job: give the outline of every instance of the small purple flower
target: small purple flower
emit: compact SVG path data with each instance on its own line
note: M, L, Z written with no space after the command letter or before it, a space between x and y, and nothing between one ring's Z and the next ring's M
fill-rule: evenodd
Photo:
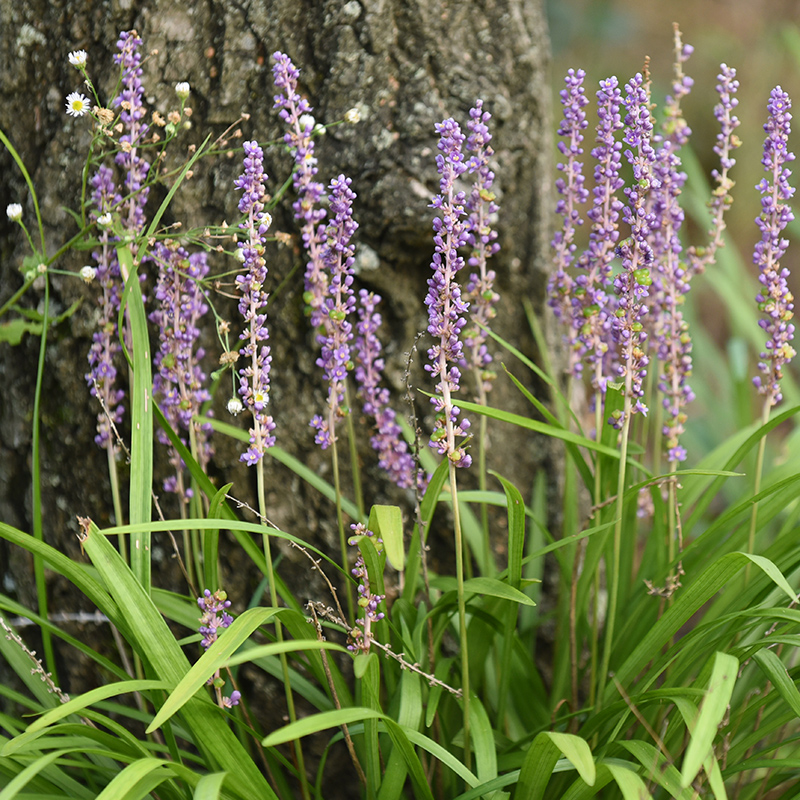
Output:
M412 488L415 484L414 460L409 452L394 411L389 405L389 390L379 385L385 362L380 356L382 348L377 332L381 324L381 315L375 310L382 298L362 288L359 293L357 335L354 345L356 367L355 375L358 386L358 395L362 400L364 413L374 421L375 431L369 442L379 455L379 464L400 488Z
M206 650L218 639L218 630L229 627L234 618L226 611L231 605L231 601L227 599L227 593L221 590L217 590L212 594L210 590L205 589L202 597L197 598L197 603L203 613L201 617L198 632L202 634L201 646Z
M333 216L325 231L326 241L321 257L328 270L327 291L323 299L320 321L324 332L316 338L322 349L320 358L316 361L329 385L327 419L315 415L310 424L317 432L314 440L325 450L335 441L335 422L343 416L344 384L347 374L352 368L350 352L350 343L353 337L352 325L348 318L355 308L352 285L353 281L354 247L350 241L358 225L352 218L352 204L357 195L350 189L351 179L341 175L329 183L330 211Z
M464 265L464 260L457 251L467 243L468 229L461 219L464 215L465 193L455 191L455 180L468 169L462 154L462 146L465 138L456 122L451 117L436 125L436 131L440 136L438 147L441 152L436 157L437 168L440 175L440 194L434 197L431 207L442 213L433 220L435 251L431 264L434 274L428 281L429 290L425 302L429 312L428 330L437 342L427 351L430 363L424 367L433 377L440 379L435 388L441 393L431 401L437 411L434 430L430 443L440 454L445 455L458 467L469 467L471 459L462 446L456 446L456 437L465 435L469 427L469 420L459 420L460 410L453 403L452 394L459 389L461 375L457 365L463 360L463 347L460 336L466 321L464 315L470 307L463 300L455 276Z
M314 180L317 170L312 136L314 125L309 113L312 109L307 100L297 93L297 82L300 74L287 55L277 52L272 55L275 62L273 67L274 85L284 93L274 96L274 108L280 109L279 116L290 126L283 138L294 158L296 165L293 178L297 199L293 204L295 218L302 223L302 238L309 260L305 275L305 300L309 309L312 327L318 328L322 321L324 299L327 293L327 276L322 255L325 238L324 221L326 214L320 203L324 195L324 188L322 184Z
M493 289L495 271L487 269L487 260L501 249L496 241L497 233L491 226L493 217L499 211L492 185L495 177L489 166L489 160L494 153L489 144L492 138L487 125L492 116L483 110L483 101L479 99L470 111L470 120L467 125L470 134L466 141L466 150L474 154L469 161L469 171L476 175L466 206L469 215L466 225L468 232L467 243L473 249L467 264L478 271L471 273L467 284L465 298L470 304L472 325L465 333L464 338L469 357L462 366L470 365L475 372L480 402L485 403L487 394L491 389L495 373L490 370L492 358L486 345L488 334L483 326L487 326L496 315L495 306L500 297Z
M190 434L198 462L204 469L212 454L209 438L211 430L210 425L196 422L194 418L199 414L201 404L211 399L205 385L206 376L200 365L205 352L196 346L200 334L199 323L208 310L199 284L209 271L206 253L198 252L191 255L183 248L174 243L156 242L152 255L160 270L154 295L160 306L150 316L150 320L158 326L160 345L155 360L156 372L153 379L153 395L175 431ZM191 490L183 490L183 472L185 465L172 447L165 433L158 430L159 441L170 448L170 463L176 468L176 475L164 483L166 491L178 491L189 498Z
M791 172L785 165L796 158L788 149L788 140L791 130L791 100L779 85L772 90L768 106L768 120L764 127L767 134L764 146L762 163L770 179L762 179L756 188L761 192L762 214L755 220L762 234L762 240L756 245L753 260L759 269L760 292L756 299L764 316L758 323L768 336L764 351L760 355L759 369L764 377L755 377L753 381L759 392L765 396L765 410L782 400L779 382L782 377L783 366L797 354L791 345L796 327L789 321L793 318L793 296L786 283L790 272L779 263L788 246L788 240L783 237L783 230L795 218L788 203L795 191L788 183Z
M269 295L263 288L267 274L264 246L271 218L264 210L265 184L266 176L263 169L263 151L255 141L244 143L244 172L235 182L235 187L243 192L239 202L239 211L246 217L239 227L246 232L245 241L239 242L238 247L242 254L245 274L236 276L236 284L242 294L238 307L247 327L239 338L245 343L239 352L246 364L239 371L240 379L239 394L246 409L252 413L254 425L250 430L250 447L239 458L250 466L255 465L276 441L272 433L276 426L272 417L264 411L269 401L271 356L269 346L265 344L269 339L265 309Z
M363 557L359 551L354 567L351 571L352 575L358 579L358 607L363 610L364 617L356 620L356 627L350 631L348 649L352 652L369 652L372 637L372 625L385 617L384 613L377 610L379 606L385 599L385 595L374 594L370 588L369 577ZM361 523L355 523L350 526L354 534L347 542L352 546L356 546L360 538L371 537L379 553L383 551L383 543L381 538L377 537Z
M210 590L205 589L202 597L197 598L198 605L202 611L198 631L202 636L201 645L206 650L213 645L218 638L220 630L229 627L233 621L233 617L226 611L231 605L231 601L227 599L227 593L219 589L212 594ZM223 708L231 708L239 704L242 694L237 690L233 691L229 697L222 696L221 690L225 682L220 676L220 672L218 669L206 683L213 685L217 693L218 701Z

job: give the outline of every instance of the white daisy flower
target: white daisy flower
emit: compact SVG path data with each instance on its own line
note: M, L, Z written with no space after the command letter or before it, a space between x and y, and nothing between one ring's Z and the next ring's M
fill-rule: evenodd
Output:
M17 203L13 203L8 205L6 211L8 219L13 222L17 222L21 221L23 210L21 205Z
M90 99L78 92L73 92L66 97L66 113L71 116L78 117L85 115L90 109Z
M346 112L344 116L344 120L349 124L355 124L359 122L361 117L360 111L357 107L353 107Z
M83 50L77 50L69 53L68 58L71 65L79 69L85 67L87 60L87 53Z
M80 273L81 278L88 284L94 280L96 276L96 269L88 265L81 268Z
M236 416L241 413L243 409L243 405L240 399L235 396L233 396L228 400L227 407L228 412L234 416Z
M111 213L107 212L98 217L97 222L99 227L104 228L110 228L112 224L112 218Z
M180 82L175 85L175 92L180 100L185 100L189 97L190 93L190 84L187 82Z

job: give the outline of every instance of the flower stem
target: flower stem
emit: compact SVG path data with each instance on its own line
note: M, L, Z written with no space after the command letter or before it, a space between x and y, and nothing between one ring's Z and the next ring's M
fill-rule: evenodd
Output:
M624 404L624 420L621 433L620 456L617 491L616 510L616 518L613 537L612 562L610 573L609 595L607 609L602 663L599 677L596 710L600 712L603 702L603 696L608 675L614 632L619 590L621 546L627 454L631 415L631 398L628 390L630 382L630 368L628 373Z
M464 589L464 545L462 537L460 514L457 491L456 472L455 464L451 460L449 464L449 475L454 522L456 568L458 612L459 616L459 634L461 651L463 716L464 762L466 768L470 770L471 760L471 754L469 734L469 704L470 700L468 643Z
M264 553L266 561L271 605L275 608L279 607L271 550L270 538L266 530L262 536ZM287 708L290 722L295 722L297 718L293 697L286 653L281 653L280 657ZM298 738L294 743L294 748L298 775L304 800L310 800L310 792L305 767L301 742ZM262 524L266 527L266 508L263 458L256 463L257 473L259 511ZM276 617L275 626L276 641L280 642L284 641L281 622Z

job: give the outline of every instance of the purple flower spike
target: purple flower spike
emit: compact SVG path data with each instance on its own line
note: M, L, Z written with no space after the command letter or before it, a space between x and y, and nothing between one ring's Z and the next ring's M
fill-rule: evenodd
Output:
M317 328L322 323L324 299L327 293L327 276L322 255L325 238L324 221L326 214L320 203L324 195L324 186L313 179L317 172L312 135L314 127L313 118L309 115L312 109L307 100L297 93L297 82L300 74L287 55L277 52L272 55L275 62L273 68L274 84L283 94L274 95L274 108L280 109L279 116L290 126L283 138L294 158L296 165L293 182L298 198L293 204L295 218L301 222L302 239L309 259L305 275L305 300L309 309L312 327Z
M412 488L415 484L414 461L410 453L393 409L389 407L389 389L379 386L385 362L380 356L382 348L377 332L381 324L381 315L375 310L382 298L362 288L359 293L357 335L354 344L356 366L355 375L359 387L358 394L363 403L363 412L374 421L375 433L369 441L379 456L379 464L400 488Z
M111 441L111 422L118 426L121 422L125 411L121 403L125 391L115 388L117 373L116 363L122 350L118 334L117 322L123 286L115 248L108 226L98 226L97 232L100 248L92 253L96 266L96 280L102 290L98 300L100 307L100 319L88 357L90 370L85 376L91 395L101 400L106 409L98 414L95 441L98 446L107 447ZM91 218L96 221L121 200L116 188L112 170L102 164L91 180L93 190ZM109 445L116 449L115 443Z
M358 581L358 607L363 610L364 617L356 620L356 627L350 631L348 649L352 652L368 652L373 639L372 625L384 618L385 614L377 610L379 606L385 599L385 595L376 594L371 592L369 577L363 556L359 551L354 567L350 572ZM347 542L352 546L356 546L360 538L366 537L372 539L379 553L383 552L383 541L361 523L355 523L350 526L354 534Z
M616 195L625 183L620 177L622 143L616 140L616 133L623 128L620 112L622 100L617 78L611 77L600 82L597 94L598 122L594 147L590 153L595 161L591 208L586 215L592 224L588 248L577 264L580 270L575 280L575 295L572 306L571 324L578 333L577 353L593 367L592 386L601 393L605 391L606 376L611 374L615 351L611 336L612 321L616 307L616 298L611 289L612 262L619 237L619 217L624 205ZM581 374L580 361L575 359L572 372L576 377Z
M464 334L469 358L462 366L470 365L476 376L480 402L485 403L487 394L491 389L495 373L490 370L492 358L486 345L488 333L481 325L487 326L496 315L495 306L500 296L493 290L495 271L487 269L487 260L501 249L496 241L497 233L491 226L493 218L499 210L492 187L495 176L489 167L489 160L494 153L489 144L492 137L487 126L492 115L482 110L484 101L478 100L475 107L470 110L470 120L467 125L470 134L466 142L467 151L473 153L469 161L469 171L476 175L466 206L469 216L467 223L468 233L467 241L472 250L467 264L478 271L471 273L466 288L466 300L470 302L472 326Z
M347 374L352 368L350 352L350 343L353 337L352 325L348 318L355 308L352 285L353 279L354 248L350 240L358 226L352 217L352 204L357 195L350 189L351 179L341 175L330 183L330 208L333 218L325 230L326 238L322 259L328 270L328 291L323 300L321 320L324 333L318 336L318 342L322 348L321 356L316 362L323 370L325 378L329 385L327 419L315 415L310 424L317 432L314 440L325 450L335 441L335 422L343 416L344 384Z
M642 74L637 74L626 86L625 106L628 112L625 119L626 131L624 142L630 146L624 153L633 169L634 186L624 189L630 203L623 208L623 219L631 229L631 237L618 247L623 269L613 282L618 299L618 308L614 320L613 335L620 348L619 377L625 381L625 391L634 404L631 412L648 413L641 399L645 393L642 384L649 358L646 354L646 335L641 322L647 311L646 300L652 280L650 270L653 260L653 252L649 239L656 215L646 207L651 188L659 181L654 174L655 151L652 146L653 125L650 114L649 97ZM623 413L617 412L610 421L614 427L621 428L625 421Z
M250 431L250 447L239 458L250 466L255 465L276 441L272 433L276 427L272 417L265 412L269 402L271 357L267 331L265 309L269 295L263 288L267 273L264 251L267 231L272 219L264 209L265 185L266 176L263 170L263 152L256 142L244 142L244 171L234 185L243 192L238 208L246 217L239 227L246 232L246 239L238 244L243 260L245 274L236 277L236 283L242 294L238 307L247 327L239 338L246 343L239 352L247 364L239 370L240 380L239 394L246 409L252 413L254 424Z
M768 106L768 120L764 127L767 134L763 151L762 164L770 177L763 179L756 187L762 194L762 211L756 222L762 234L762 240L756 245L753 260L759 269L760 292L756 299L764 316L758 323L767 334L768 338L758 366L764 377L755 377L753 381L759 392L765 396L765 411L782 400L779 382L782 377L782 368L797 354L790 344L794 336L795 327L790 321L793 317L793 296L786 283L790 272L779 263L788 245L788 240L781 234L794 217L788 203L795 191L788 183L791 172L785 165L796 157L788 149L788 140L791 130L791 99L778 85L772 90Z
M457 365L463 360L463 346L459 337L466 322L464 315L470 306L462 300L460 288L454 278L464 264L464 259L458 255L458 250L468 242L468 228L461 220L464 215L465 193L455 191L455 180L469 168L462 155L462 146L465 138L456 122L451 118L436 125L436 131L440 136L438 147L441 152L436 157L437 168L440 175L440 194L434 197L431 206L442 213L433 220L435 251L431 266L435 273L428 281L429 290L425 302L429 312L428 330L437 342L428 352L430 363L424 367L435 378L440 379L435 388L441 395L431 400L437 412L434 432L430 443L440 454L445 455L458 467L469 467L471 459L462 446L456 446L456 437L464 435L469 428L469 420L458 420L460 412L453 402L452 393L459 389L461 375Z
M147 134L146 111L143 105L144 90L141 80L142 73L140 49L142 42L135 30L121 33L117 45L120 52L113 59L123 67L121 93L113 100L113 106L121 108L120 117L125 129L119 140L122 148L114 160L125 172L126 199L122 211L122 224L128 231L140 231L145 222L144 211L149 189L144 187L150 167L150 163L139 155L139 149Z
M548 285L548 303L553 309L555 316L569 326L564 338L570 350L570 361L569 370L578 377L582 369L579 353L578 334L583 322L576 324L574 314L575 287L574 280L567 270L573 262L576 245L574 241L576 230L583 222L578 207L588 201L588 192L584 186L583 163L579 159L583 152L583 132L588 125L584 109L588 102L583 89L585 71L569 69L565 79L566 87L560 93L563 110L563 118L557 133L563 138L558 144L559 151L566 160L555 167L564 174L556 182L556 188L560 197L556 206L556 212L564 221L552 240L556 270Z
M205 468L212 454L209 438L211 425L196 422L194 418L199 412L201 404L211 399L204 385L206 377L200 365L205 352L196 346L200 333L200 319L209 311L199 284L209 271L206 253L200 252L189 255L185 249L172 242L172 247L159 241L152 252L160 270L155 295L160 307L149 316L159 329L160 348L155 358L156 373L153 379L154 396L174 429L181 434L191 432L199 465ZM170 448L170 463L176 468L176 475L164 483L165 491L177 491L188 499L191 490L183 490L183 472L185 465L170 443L165 433L159 429L157 434L160 442Z
M714 109L714 115L720 125L720 131L717 135L714 150L720 160L720 168L711 172L717 183L710 205L713 218L712 225L708 233L709 245L699 254L695 248L689 250L689 262L694 273L702 273L708 265L714 262L717 250L724 245L722 235L725 229L724 214L732 202L731 191L734 185L728 174L730 169L737 163L731 154L742 144L734 131L741 123L733 112L739 102L735 95L739 87L739 82L736 78L736 70L723 63L717 76L718 83L715 88L719 95L719 102Z

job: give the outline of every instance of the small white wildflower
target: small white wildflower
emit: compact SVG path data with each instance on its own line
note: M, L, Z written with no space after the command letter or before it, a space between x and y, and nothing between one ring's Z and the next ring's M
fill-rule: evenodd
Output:
M106 212L98 217L97 220L98 226L102 228L110 228L112 224L112 217L110 213Z
M262 222L267 228L271 227L273 221L273 217L270 213L265 211L262 218Z
M69 53L68 58L70 64L78 69L82 69L87 64L87 53L83 50L77 50Z
M243 410L243 405L240 399L236 396L232 396L228 401L227 405L227 409L230 414L234 416L238 416Z
M13 203L8 205L6 211L8 219L13 222L20 222L22 217L23 210L21 205L17 203Z
M41 263L36 267L37 271L39 274L43 274L47 272L47 265L43 263Z
M360 111L357 107L353 107L346 112L344 116L344 120L349 124L356 124L360 121L361 117Z
M326 127L320 123L317 123L314 128L314 134L318 136L326 134Z
M244 263L245 259L245 256L243 248L238 248L235 252L235 257L240 263Z
M190 93L190 84L187 82L180 82L175 85L175 92L180 100L185 100L189 97Z
M304 114L299 117L298 122L300 129L304 131L309 129L313 130L316 125L316 121L312 114Z
M95 279L96 275L96 269L88 265L81 268L80 273L81 278L83 279L85 283L89 284Z
M73 92L66 97L66 113L71 116L78 117L82 116L90 110L90 99L78 92Z

